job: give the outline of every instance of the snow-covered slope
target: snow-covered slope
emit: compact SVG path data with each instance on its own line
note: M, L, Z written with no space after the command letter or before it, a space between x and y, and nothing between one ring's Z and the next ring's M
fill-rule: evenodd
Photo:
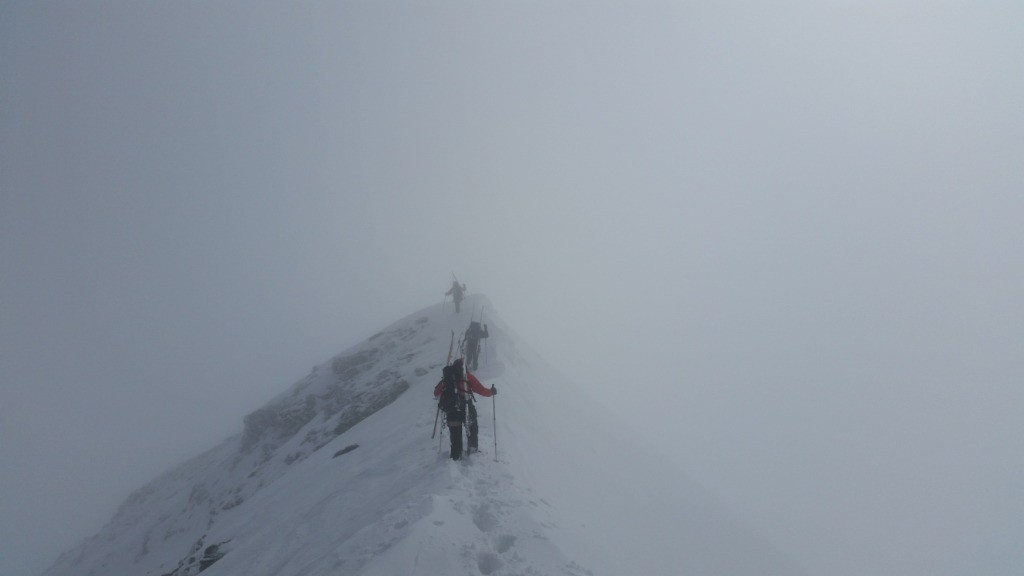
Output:
M267 405L246 417L243 433L163 475L130 497L100 533L61 557L44 576L194 576L285 576L493 574L498 575L795 574L796 570L728 514L682 474L666 466L614 418L531 352L495 313L483 296L466 299L461 315L439 304L408 316L320 366ZM458 463L448 458L447 440L430 439L436 415L432 392L448 352L452 332L463 333L473 310L484 309L490 330L476 376L499 389L496 399L478 399L481 451Z

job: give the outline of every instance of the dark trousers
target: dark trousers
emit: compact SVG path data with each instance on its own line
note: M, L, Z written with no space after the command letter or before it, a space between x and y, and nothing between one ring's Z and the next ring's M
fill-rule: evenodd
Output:
M478 430L477 413L474 402L470 401L467 407L467 416L466 423L468 447L472 451L477 451L478 447Z
M478 450L478 433L477 412L473 401L460 400L460 409L446 415L450 433L451 455L452 460L460 460L463 452L463 430L465 430L469 452Z
M460 460L461 458L463 448L462 435L462 427L461 423L451 423L454 421L449 421L449 426L451 450L451 458L454 460Z
M467 356L466 361L468 368L475 371L478 367L479 354L480 348L480 344L479 340L467 340L466 347L466 354Z

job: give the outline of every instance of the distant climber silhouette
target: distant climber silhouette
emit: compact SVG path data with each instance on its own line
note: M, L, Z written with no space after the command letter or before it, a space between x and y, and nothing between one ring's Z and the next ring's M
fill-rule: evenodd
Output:
M456 313L460 313L460 304L463 299L466 290L466 286L464 283L460 285L457 280L453 280L451 288L446 292L446 296L451 295L455 305Z

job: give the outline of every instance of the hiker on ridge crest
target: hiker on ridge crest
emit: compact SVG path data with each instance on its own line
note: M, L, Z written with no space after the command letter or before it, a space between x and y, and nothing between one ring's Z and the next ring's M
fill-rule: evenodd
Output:
M460 285L457 280L453 280L452 286L445 294L446 296L451 295L455 305L456 313L460 313L460 304L463 299L464 294L466 290L466 286L464 283Z
M442 380L435 386L434 396L439 402L439 409L445 413L450 433L451 455L452 460L460 460L463 452L463 428L467 431L467 454L478 450L478 430L477 413L474 402L474 393L488 398L497 394L496 386L484 387L474 375L463 371L463 362L460 357L449 366L444 367Z

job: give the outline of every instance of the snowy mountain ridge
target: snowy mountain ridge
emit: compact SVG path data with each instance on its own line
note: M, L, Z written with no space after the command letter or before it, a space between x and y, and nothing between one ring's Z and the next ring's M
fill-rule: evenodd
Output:
M518 340L481 295L466 299L461 315L439 304L408 316L317 367L263 407L246 416L242 433L164 474L130 496L103 530L60 558L43 576L296 576L412 574L562 574L566 575L667 574L795 574L795 568L734 519L684 476L664 466L593 401L563 379ZM478 399L481 451L458 463L448 459L448 439L430 439L437 408L431 395L452 340L467 328L472 310L483 310L490 328L477 377L500 391L493 401Z

